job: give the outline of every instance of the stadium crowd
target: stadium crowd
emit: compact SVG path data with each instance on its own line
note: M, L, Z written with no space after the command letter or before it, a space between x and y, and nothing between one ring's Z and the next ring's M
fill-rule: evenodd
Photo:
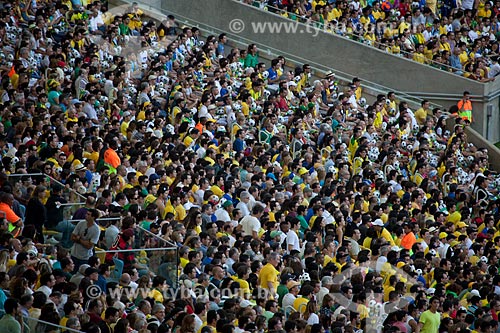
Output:
M356 0L352 1L316 0L308 1L274 0L263 1L257 0L241 0L244 2L280 14L293 20L309 24L325 31L343 36L384 50L388 53L400 56L472 79L484 82L492 81L500 72L498 43L500 23L498 19L500 12L500 1L466 0L462 1L448 0L437 1L415 0Z
M447 113L425 101L414 111L391 91L367 103L359 78L340 85L332 71L315 80L307 63L288 71L284 56L264 64L254 43L246 49L229 48L226 35L201 37L198 28L180 27L172 15L159 22L149 21L135 3L121 13L110 14L106 3L77 1L15 1L4 1L0 10L1 66L0 146L1 150L0 209L3 213L0 228L0 329L7 333L82 331L88 333L188 333L375 332L410 333L463 332L496 333L500 308L498 177L489 167L488 150L469 144L464 128L474 119L468 93L448 111L455 115L453 130L446 129ZM81 201L85 201L68 217L66 208Z

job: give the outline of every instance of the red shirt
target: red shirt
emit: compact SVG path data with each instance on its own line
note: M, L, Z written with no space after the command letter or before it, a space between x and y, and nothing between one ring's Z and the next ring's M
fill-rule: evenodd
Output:
M106 255L106 262L113 265L113 258L116 254L116 257L124 262L124 268L130 268L135 262L135 257L134 252L107 252ZM127 250L132 249L132 246L121 237L121 234L109 250Z

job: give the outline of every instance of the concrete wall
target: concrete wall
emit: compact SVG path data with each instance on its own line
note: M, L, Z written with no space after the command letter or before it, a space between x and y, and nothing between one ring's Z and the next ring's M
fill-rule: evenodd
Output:
M288 19L232 0L162 0L162 9L167 13L172 13L196 26L197 22L213 27L216 34L222 31L228 33L228 37L257 42L261 53L271 52L286 55L296 55L317 68L332 69L347 76L358 76L369 85L373 83L384 86L399 93L405 93L427 99L447 107L456 103L464 90L468 90L474 96L473 101L475 123L473 128L486 137L486 128L489 123L489 132L488 139L493 142L500 141L500 117L498 96L491 99L487 96L493 95L500 90L500 82L485 84L473 81L402 58L397 57L339 36L312 29L300 23L295 23ZM255 31L256 24L266 24L266 33ZM487 105L492 105L492 115L489 119L484 115ZM270 33L271 23L273 28L281 28L281 32ZM285 31L285 25L292 30ZM238 25L234 25L234 20L238 20Z

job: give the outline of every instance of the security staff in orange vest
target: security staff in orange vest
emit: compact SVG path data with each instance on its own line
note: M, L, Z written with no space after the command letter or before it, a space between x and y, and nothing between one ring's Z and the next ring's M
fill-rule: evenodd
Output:
M463 94L463 98L457 103L458 111L458 116L465 120L468 120L470 124L472 121L472 104L470 100L470 93L466 90Z

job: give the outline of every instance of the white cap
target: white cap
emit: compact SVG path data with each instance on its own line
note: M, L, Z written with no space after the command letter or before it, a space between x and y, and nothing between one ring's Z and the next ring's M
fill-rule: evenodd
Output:
M252 304L250 301L246 300L242 300L240 303L240 307L242 308L246 308L253 305Z

